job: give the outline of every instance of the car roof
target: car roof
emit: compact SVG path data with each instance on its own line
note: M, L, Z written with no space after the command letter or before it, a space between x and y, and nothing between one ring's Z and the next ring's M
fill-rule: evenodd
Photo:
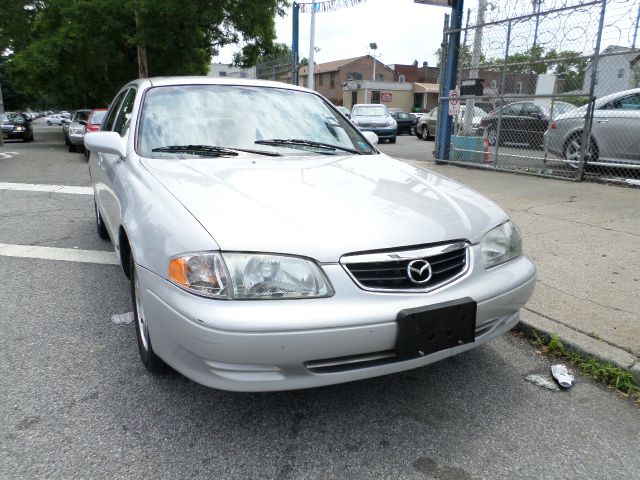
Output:
M122 88L133 86L144 89L159 86L186 85L220 85L253 86L279 88L316 93L315 91L303 87L281 82L265 80L258 80L242 78L195 76L169 76L165 77L155 77L144 79L138 79L131 81Z

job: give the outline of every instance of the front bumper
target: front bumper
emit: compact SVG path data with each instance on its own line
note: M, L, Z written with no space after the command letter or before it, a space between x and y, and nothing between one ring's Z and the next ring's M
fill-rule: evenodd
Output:
M386 127L382 128L378 127L366 127L357 127L362 131L369 131L375 133L379 138L383 139L392 138L396 137L397 133L396 127Z
M265 391L307 388L352 381L406 370L426 365L476 347L508 331L518 322L520 310L532 295L535 283L535 268L527 258L521 257L489 271L471 266L469 273L452 283L434 291L420 294L366 292L357 287L339 264L322 265L336 291L335 297L320 299L256 301L230 301L206 299L186 292L147 270L139 268L142 296L152 344L157 354L177 371L197 382L210 387L236 391ZM469 296L477 302L476 341L417 358L399 361L393 355L397 334L396 316L400 310L442 303ZM330 371L320 373L312 366L337 360L340 365ZM357 361L375 356L385 351L386 359L372 363Z
M71 144L78 146L84 146L84 133L79 134L75 133L73 133L69 131L68 137Z
M5 140L15 140L27 138L30 134L29 130L24 129L26 130L20 131L14 131L16 130L7 131L3 130L2 133L2 138Z

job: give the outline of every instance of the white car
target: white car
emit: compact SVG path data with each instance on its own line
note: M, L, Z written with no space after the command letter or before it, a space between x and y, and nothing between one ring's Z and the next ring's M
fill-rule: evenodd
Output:
M45 117L45 122L46 120L47 125L51 126L52 125L63 125L64 121L67 118L59 114L54 114L49 116Z
M228 390L253 391L298 389L347 382L421 367L483 344L510 330L519 320L519 312L532 295L536 279L535 267L522 253L520 234L503 209L476 192L438 174L388 157L375 148L376 135L359 130L316 92L283 83L204 77L169 77L136 80L126 85L116 96L99 131L86 135L98 233L111 240L131 285L136 334L142 363L153 373L170 367L202 385Z

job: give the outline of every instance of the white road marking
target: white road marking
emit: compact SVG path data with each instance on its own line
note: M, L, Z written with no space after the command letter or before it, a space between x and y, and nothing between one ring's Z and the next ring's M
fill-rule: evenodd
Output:
M0 256L41 259L64 261L117 265L121 264L118 258L114 251L99 251L49 247L8 244L0 243Z
M6 159L10 158L14 155L18 155L20 153L16 152L0 152L0 159Z
M111 320L114 324L131 324L134 320L134 313L132 312L125 312L127 313L120 314L116 314L112 315Z
M0 182L0 190L27 191L61 193L70 194L93 195L93 188L91 187L56 185L36 184L16 183L10 183Z

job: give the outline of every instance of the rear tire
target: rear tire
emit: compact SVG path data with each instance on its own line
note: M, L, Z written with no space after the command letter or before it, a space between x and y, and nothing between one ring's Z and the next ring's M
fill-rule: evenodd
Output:
M149 372L156 375L166 373L169 369L166 363L159 357L154 352L149 334L147 317L145 317L144 308L141 301L140 294L141 291L135 262L131 254L130 261L131 293L134 315L134 319L136 334L139 350L141 360Z
M396 142L396 138L395 136L391 138L387 141L391 144L395 144Z
M571 163L566 164L571 168L577 169L580 161L580 152L583 133L581 132L577 132L570 136L563 148L563 158ZM597 161L599 157L599 152L594 140L591 138L590 147L585 153L587 154L587 160L585 163L585 168L586 170L590 160L591 161Z
M96 225L98 233L99 238L105 240L109 240L109 234L105 224L97 207L95 200L94 201L94 207L95 211Z

